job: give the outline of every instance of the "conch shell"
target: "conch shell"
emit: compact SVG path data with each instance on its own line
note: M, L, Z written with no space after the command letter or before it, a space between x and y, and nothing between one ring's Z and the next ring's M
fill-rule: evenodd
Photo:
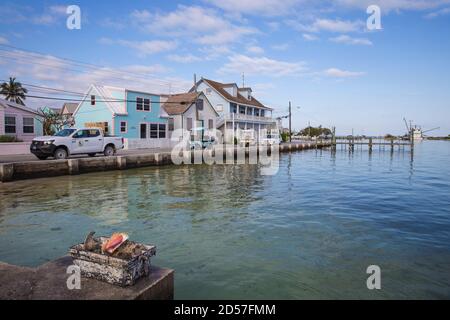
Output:
M114 233L111 237L102 244L102 252L107 252L110 254L114 253L114 251L118 248L128 239L128 235L125 233Z

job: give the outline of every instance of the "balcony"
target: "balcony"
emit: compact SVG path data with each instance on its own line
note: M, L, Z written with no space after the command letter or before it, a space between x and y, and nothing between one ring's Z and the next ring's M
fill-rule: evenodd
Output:
M225 121L229 122L233 121L233 115L234 117L234 121L260 123L264 123L264 124L277 122L275 121L277 120L271 117L266 117L251 115L234 113L230 113L228 114L224 114L219 117L217 121L217 127L221 126Z

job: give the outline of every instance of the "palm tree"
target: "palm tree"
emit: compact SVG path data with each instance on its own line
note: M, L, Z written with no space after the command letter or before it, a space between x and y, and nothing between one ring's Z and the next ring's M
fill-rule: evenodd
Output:
M5 82L1 84L0 89L0 94L5 96L6 100L8 100L16 103L21 105L25 105L24 101L26 98L26 93L29 91L25 88L21 86L23 85L19 82L16 82L16 78L9 77L9 82Z

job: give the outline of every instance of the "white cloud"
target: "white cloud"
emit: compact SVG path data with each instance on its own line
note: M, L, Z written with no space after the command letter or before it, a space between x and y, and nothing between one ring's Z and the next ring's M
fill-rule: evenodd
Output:
M127 27L127 23L124 22L119 20L114 20L111 18L107 17L107 18L100 20L98 23L101 27L113 29L118 30L123 30Z
M342 35L332 38L328 39L333 42L346 44L355 45L363 45L370 46L374 44L368 39L366 38L354 38L347 35Z
M323 74L329 77L338 78L348 78L357 77L361 76L365 74L364 72L356 72L343 70L336 68L329 68L323 72Z
M302 1L298 0L203 0L206 2L214 5L226 11L239 13L249 15L257 15L274 16L283 15L287 13Z
M120 39L119 40L115 40L108 38L102 38L99 40L99 44L110 45L116 44L134 49L140 57L145 57L152 54L174 50L178 45L176 41L155 40L145 41L132 41Z
M56 23L61 20L61 18L67 16L66 9L67 11L67 6L59 5L55 5L47 8L43 14L35 16L31 19L34 24L43 25L50 25Z
M445 8L432 12L431 12L425 15L425 18L430 19L436 18L442 16L450 14L450 7L446 8Z
M271 59L266 57L251 57L241 54L237 54L229 57L228 56L229 62L219 69L219 73L225 73L242 74L242 72L249 75L262 75L276 77L291 75L298 75L306 70L305 63L303 62L289 62Z
M310 41L315 41L319 39L317 36L311 34L307 34L306 33L302 34L302 36L305 40Z
M247 53L258 55L261 55L265 53L263 52L265 52L263 48L258 46L248 46L246 49Z
M272 22L268 22L267 25L271 31L278 31L280 28L280 24L279 22L271 21Z
M316 32L320 31L339 32L353 32L361 30L361 28L365 26L364 22L360 20L355 21L343 20L335 19L337 20L327 19L318 19L311 25L312 29L311 30Z
M196 6L189 6L179 5L176 10L165 14L154 14L147 11L134 11L132 15L136 25L149 32L159 35L193 39L194 42L207 45L221 45L237 41L245 36L258 33L258 29L242 25L236 25L225 19L214 10Z
M3 37L0 36L0 44L9 44L9 42L7 38Z
M241 27L233 27L235 28L220 30L215 33L202 36L198 37L195 41L201 44L208 45L218 45L230 43L240 40L243 36L252 34L256 33L255 29L251 28Z
M184 55L172 54L174 55L169 55L168 58L169 60L180 63L190 63L202 61L202 58L199 57L191 54Z
M0 65L4 60L8 63L2 67L2 73L8 75L15 76L24 83L28 83L75 92L84 93L88 88L90 84L96 84L116 86L147 92L161 93L178 92L182 92L189 89L192 85L192 81L180 78L176 78L165 76L170 70L160 64L148 65L140 65L136 64L117 67L113 68L109 67L100 67L96 68L88 67L84 68L79 65L75 65L69 61L60 59L50 55L33 54L17 50L5 53L9 57L15 59L19 59L20 63L11 63L9 59L7 60L0 57ZM32 107L41 107L46 105L51 106L60 107L65 102L63 101L27 98L26 103ZM47 93L38 92L33 92L32 88L28 88L30 91L29 95L50 96L55 96L54 92ZM79 96L63 96L57 95L62 98L68 98L76 100L82 98Z
M450 0L337 0L336 3L337 6L344 7L366 9L370 5L377 5L381 7L382 12L388 12L394 10L424 10L436 8L443 5L450 3Z
M290 45L287 43L284 43L280 44L274 45L273 44L272 49L279 51L287 51L285 50L289 49Z
M312 23L308 24L300 23L295 20L287 20L286 24L296 30L302 32L313 33L317 33L322 31L331 32L344 33L361 31L365 28L366 24L362 20L358 20L352 21L351 20L329 19L316 18Z
M205 60L214 60L222 57L226 55L231 53L231 48L226 45L215 45L211 46L206 46L199 49L199 51L205 55Z

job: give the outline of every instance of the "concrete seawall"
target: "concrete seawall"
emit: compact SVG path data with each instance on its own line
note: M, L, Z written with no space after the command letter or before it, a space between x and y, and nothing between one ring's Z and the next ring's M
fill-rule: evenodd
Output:
M0 164L0 182L9 182L19 180L68 175L74 175L93 172L116 170L123 170L133 168L168 165L173 164L172 157L170 152L163 152L159 153L151 153L132 155L125 155L109 157L101 157L58 160L34 161ZM281 144L279 147L279 152L290 152L318 148L322 148L331 146L331 144L322 142L316 143L293 143L287 144ZM263 150L258 148L251 150L249 148L228 148L224 154L234 154L235 160L239 151L244 152L246 157L253 151L257 154ZM202 154L203 150L184 152L184 157L188 159L194 159ZM216 153L213 150L212 154Z
M174 296L174 270L151 266L150 272L149 276L139 279L134 286L124 287L115 286L110 284L93 279L85 278L81 278L81 289L69 290L67 286L67 279L71 275L67 273L67 268L73 264L72 257L66 256L59 259L47 263L37 268L30 268L11 265L0 262L0 299L3 300L172 300Z

